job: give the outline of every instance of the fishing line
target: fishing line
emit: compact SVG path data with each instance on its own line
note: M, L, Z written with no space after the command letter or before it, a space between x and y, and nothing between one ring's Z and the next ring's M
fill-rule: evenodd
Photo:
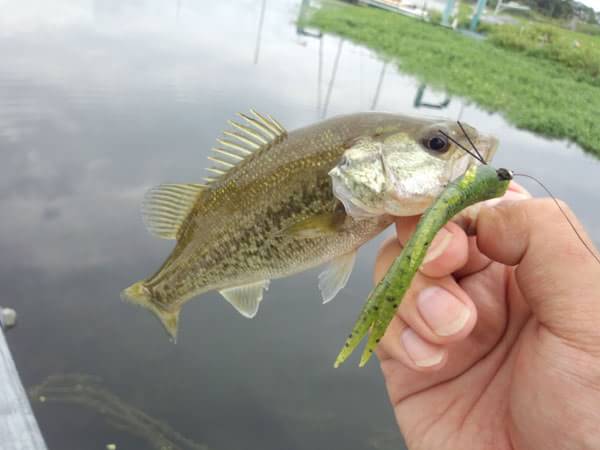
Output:
M590 253L596 260L600 265L600 259L586 242L577 230L575 226L561 206L557 199L552 193L541 181L534 177L530 175L518 173L513 173L513 176L517 176L524 177L528 178L536 182L549 195L569 224L572 229L575 233L581 242Z
M449 135L443 131L442 130L438 130L440 133L460 148L482 164L485 165L487 164L484 159L479 156L478 157L479 153L475 154Z
M481 161L484 165L486 164L485 160L479 151L474 144L463 126L460 121L457 120L457 123L464 135L468 141L472 148L478 156L479 161Z
M534 181L549 195L576 235L595 260L600 264L600 259L592 249L585 241L577 230L575 226L561 206L557 199L549 189L539 180L531 175L518 173L512 173L512 177L517 176L528 178ZM440 130L439 131L450 140L474 158L483 164L487 164L474 144L466 132L459 120L457 123L464 135L477 155L476 156L455 140Z

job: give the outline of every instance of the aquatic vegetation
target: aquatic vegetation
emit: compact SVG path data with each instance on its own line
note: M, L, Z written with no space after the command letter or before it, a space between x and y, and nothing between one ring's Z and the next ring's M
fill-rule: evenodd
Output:
M498 46L487 40L475 40L445 28L372 8L357 7L328 2L320 9L315 11L308 19L310 25L365 45L380 53L386 58L396 60L401 71L415 75L422 81L474 102L486 110L502 113L507 120L519 127L551 137L569 139L596 155L600 155L600 129L597 125L597 115L600 110L600 87L587 72L541 56Z
M183 436L164 422L151 417L139 409L125 402L102 386L100 378L79 374L52 375L40 384L30 388L28 392L32 402L41 403L63 403L77 405L91 410L103 416L109 424L116 428L127 432L146 441L149 447L158 450L209 450L206 445L199 444Z
M577 22L575 26L575 30L580 33L582 33L593 36L599 37L600 35L600 24L592 24L581 22Z
M522 24L512 25L508 24L489 27L487 35L490 42L498 46L520 51L529 56L551 60L574 70L573 76L600 87L600 38L565 30L553 25L528 22Z

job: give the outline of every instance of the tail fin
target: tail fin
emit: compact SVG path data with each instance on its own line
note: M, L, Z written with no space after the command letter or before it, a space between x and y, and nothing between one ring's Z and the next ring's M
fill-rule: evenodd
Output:
M180 309L180 306L174 311L169 311L158 305L153 298L149 289L145 287L143 281L135 283L121 292L121 298L126 301L139 305L152 311L158 318L166 330L173 342L176 342Z

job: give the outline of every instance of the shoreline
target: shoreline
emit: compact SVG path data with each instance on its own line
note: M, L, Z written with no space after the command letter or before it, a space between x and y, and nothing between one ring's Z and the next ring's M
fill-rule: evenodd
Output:
M585 150L600 158L600 128L595 123L600 106L600 87L572 68L548 59L532 56L520 51L500 47L487 40L476 40L441 26L367 7L353 6L337 2L328 2L308 16L305 24L319 29L323 32L337 35L372 49L385 59L395 63L400 71L415 76L421 81L475 103L488 112L499 113L512 125L550 138L567 139L581 146Z

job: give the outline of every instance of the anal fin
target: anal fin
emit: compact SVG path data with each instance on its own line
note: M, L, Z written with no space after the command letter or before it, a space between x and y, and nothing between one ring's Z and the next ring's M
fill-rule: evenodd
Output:
M256 315L259 305L262 300L264 290L268 289L269 284L269 280L263 280L251 284L224 289L219 291L224 298L239 312L245 317L252 318Z
M318 286L321 292L322 298L324 304L332 300L343 287L347 284L355 262L357 251L353 251L340 256L329 262L327 266L319 275L319 279Z

